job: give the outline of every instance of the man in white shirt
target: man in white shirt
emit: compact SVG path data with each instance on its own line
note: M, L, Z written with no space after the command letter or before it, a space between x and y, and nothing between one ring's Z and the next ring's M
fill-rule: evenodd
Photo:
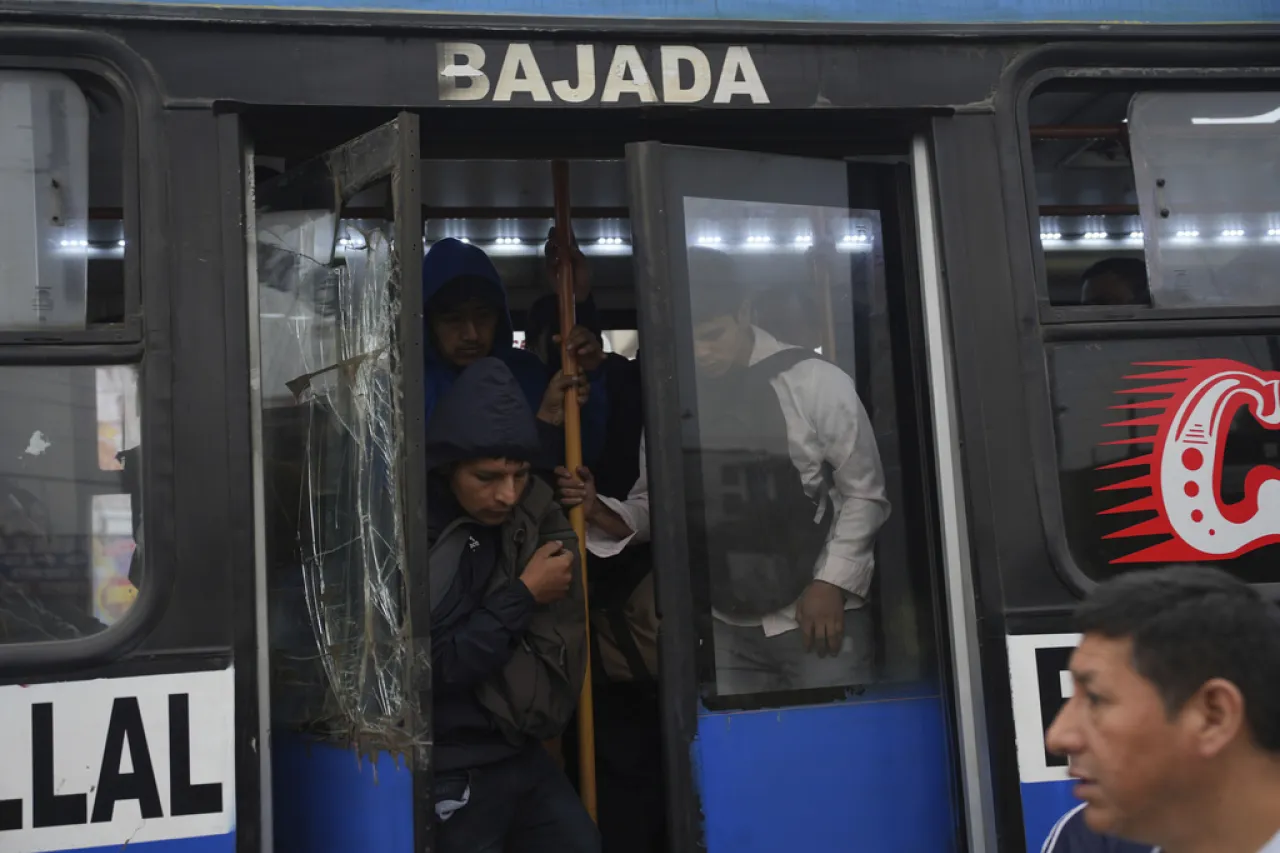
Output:
M1123 575L1099 586L1076 612L1083 638L1069 662L1075 689L1046 734L1047 749L1070 758L1070 775L1079 781L1074 794L1084 801L1083 819L1090 831L1159 847L1160 853L1280 853L1280 611L1251 587L1218 570L1186 566L1173 566ZM1077 843L1053 846L1054 853L1091 853L1102 848L1078 833Z
M699 426L698 469L686 468L686 487L702 505L689 511L691 570L710 575L718 695L725 695L862 684L872 679L873 630L866 604L874 569L874 538L889 514L882 468L872 426L851 378L838 367L806 350L784 344L750 322L750 304L742 295L726 255L696 246L689 255ZM594 495L588 471L573 479L561 468L560 490L567 503L583 502L588 522L588 550L604 558L649 538L649 496L642 440L640 476L625 502Z

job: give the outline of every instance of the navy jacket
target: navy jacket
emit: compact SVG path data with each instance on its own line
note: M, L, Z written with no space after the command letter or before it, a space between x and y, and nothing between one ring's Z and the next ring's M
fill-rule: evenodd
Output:
M456 576L440 599L432 602L430 627L436 771L441 772L488 764L519 752L500 732L488 711L476 700L476 686L506 664L529 623L536 603L526 586L517 580L491 592L487 590L502 554L502 529L468 521L439 468L457 460L500 457L529 461L540 452L539 439L532 412L510 369L497 359L485 357L468 367L440 400L426 433L425 451L428 465L428 543L434 546L443 530L461 517L470 539L462 551Z
M584 463L592 470L599 494L624 501L639 475L639 451L643 420L642 384L639 358L630 360L616 353L609 353L593 379L592 389L593 401L598 387L602 386L607 397L603 438L598 450L593 446L590 451L584 446ZM527 314L526 333L530 340L536 340L538 336L553 332L557 323L557 301L555 295L549 294L535 301ZM603 326L593 296L576 305L577 322L601 337ZM558 371L560 362L559 349L552 348L550 369ZM599 427L594 421L589 426L584 416L584 434Z
M478 247L453 238L446 238L434 243L424 258L422 283L424 312L430 315L432 298L447 284L461 277L476 282L477 289L475 296L498 308L498 324L490 356L502 361L510 370L534 414L538 409L553 372L532 353L515 346L507 293L498 273L489 257ZM590 397L582 409L582 432L584 460L595 460L603 444L608 408L607 393L602 376L590 376L592 384ZM442 358L429 338L425 350L425 416L428 424L441 398L454 385L460 371ZM550 467L563 462L564 444L563 429L536 420L544 455L535 460L542 467Z
M1064 815L1054 826L1042 846L1041 853L1159 853L1158 848L1096 833L1086 825L1083 812L1086 805L1081 804Z

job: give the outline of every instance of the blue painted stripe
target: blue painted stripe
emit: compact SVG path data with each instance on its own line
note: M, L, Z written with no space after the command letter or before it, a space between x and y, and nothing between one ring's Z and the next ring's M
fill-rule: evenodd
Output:
M236 836L234 832L226 834L144 842L129 842L126 849L131 853L138 851L145 853L234 853L236 845ZM62 851L57 853L119 853L124 848L119 844Z
M273 734L272 751L273 767L274 853L356 853L361 850L382 853L413 853L413 773L403 759L381 751L374 756L362 755L353 748L340 746L279 728Z
M1075 782L1071 780L1021 783L1021 795L1027 851L1039 851L1053 826L1064 814L1081 803L1072 793Z
M1280 3L1275 0L468 0L340 0L279 0L269 3L225 3L214 0L167 0L168 4L285 9L309 9L596 17L690 20L937 24L1060 23L1132 23L1177 24L1251 23L1280 21ZM130 0L98 0L127 6Z
M705 818L705 835L709 853L759 853L782 850L829 851L857 848L886 853L947 853L954 849L956 820L951 795L945 713L939 697L837 703L749 712L700 713L693 759Z

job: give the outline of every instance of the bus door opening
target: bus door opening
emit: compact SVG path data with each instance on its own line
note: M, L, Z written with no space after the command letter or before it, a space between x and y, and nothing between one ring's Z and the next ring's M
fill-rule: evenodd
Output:
M254 413L259 510L259 588L266 598L259 625L264 733L263 787L272 791L270 810L275 850L411 849L415 833L413 769L430 739L419 640L428 629L424 593L410 567L425 558L418 543L426 531L420 449L423 424L420 314L421 216L417 185L418 117L404 113L382 126L337 121L322 113L319 123L354 133L326 150L310 140L290 139L288 117L270 112L248 116L247 176L251 345L259 395Z
M886 850L956 849L952 759L945 682L934 627L939 582L929 535L928 442L918 419L924 385L911 379L922 358L910 209L903 188L911 179L905 160L870 163L645 143L627 146L643 371L667 381L646 385L646 440L659 605L668 770L684 762L700 811L698 831L710 850L841 849L853 843Z

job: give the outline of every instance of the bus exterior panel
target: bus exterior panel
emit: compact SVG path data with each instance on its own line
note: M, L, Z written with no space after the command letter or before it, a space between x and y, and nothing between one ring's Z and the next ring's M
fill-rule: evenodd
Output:
M301 0L294 2L225 4L204 0L169 0L167 4L225 10L230 8L352 11L373 13L406 12L440 15L502 15L565 18L602 19L665 21L715 21L730 24L750 22L790 22L921 26L1040 24L1113 25L1152 24L1179 25L1208 24L1248 24L1277 21L1277 10L1269 0L1225 0L1219 4L1195 0L990 0L830 0L640 0L482 0L462 6L442 0ZM83 5L130 6L129 0L91 0Z
M1031 163L1027 101L1044 77L1119 77L1215 92L1244 77L1274 85L1275 33L1262 26L1246 41L1218 24L1277 21L1272 3L1135 3L1104 13L1124 17L1124 35L1111 40L1097 3L1015 4L857 5L689 4L607 5L492 3L491 17L449 18L467 33L384 34L396 11L459 12L430 4L242 7L112 3L4 3L0 19L14 54L31 33L91 25L156 78L160 120L138 132L158 152L140 176L183 198L170 217L149 220L151 322L173 319L149 344L171 357L177 447L165 462L179 469L174 589L142 647L69 676L36 668L6 677L0 708L12 713L20 774L0 774L0 828L24 816L18 839L33 851L84 849L123 841L52 826L54 841L23 841L36 800L97 809L89 789L104 777L133 785L105 820L115 834L135 814L165 814L138 841L216 845L259 850L255 649L264 639L253 617L248 412L245 312L242 134L272 109L317 110L318 121L297 131L337 145L361 121L373 127L396 107L420 112L425 146L446 142L480 156L510 154L512 133L536 148L571 126L586 157L641 138L839 157L841 141L860 134L918 142L935 170L922 198L936 193L938 290L943 321L928 337L912 329L910 368L926 347L940 348L957 394L955 472L933 472L935 447L921 447L921 478L953 477L966 512L938 522L927 505L911 518L925 549L935 546L937 524L964 525L946 556L950 601L932 605L943 659L950 651L947 630L964 630L980 660L971 681L944 684L936 703L956 726L965 691L986 745L955 734L945 746L957 754L951 806L963 805L971 845L989 809L988 850L1034 850L1070 802L1061 759L1045 754L1042 734L1071 687L1062 674L1073 642L1069 611L1085 590L1079 539L1067 541L1073 493L1061 489L1056 440L1079 413L1054 412L1053 359L1082 363L1072 348L1099 349L1107 339L1270 338L1278 326L1268 306L1135 310L1057 304L1049 289L1080 271L1053 253L1062 235L1041 218ZM689 661L671 687L679 813L671 818L680 851L732 835L697 811L706 804L727 815L734 783L748 768L690 766L799 720L833 716L838 705L734 710L754 716L742 732L698 732L731 716L699 706L696 667ZM275 757L299 776L327 763L336 786L313 794L340 803L343 785L392 804L387 845L407 850L422 775L385 755L365 763L339 748L319 757L282 739ZM757 34L751 23L776 20L902 24L891 39L836 44L832 38ZM536 38L523 15L603 15L617 21L579 19L572 36ZM171 819L175 789L208 792L220 785L220 809ZM93 759L52 792L33 784L61 771L65 738ZM203 654L227 661L234 649L235 666L206 673L137 674L137 667L181 670ZM1058 44L1038 32L1071 21L1092 36L1088 44ZM699 41L680 31L684 21L716 21L735 37ZM670 628L672 649L690 648L696 635L688 604ZM181 720L182 695L189 695L191 774L181 777ZM324 26L326 10L352 12L372 26L344 29ZM146 782L139 730L145 737L157 797ZM614 32L648 13L644 36ZM1096 240L1097 229L1066 234L1073 246ZM272 29L242 21L244 12L263 12ZM276 819L302 816L282 795ZM903 302L918 312L920 293L907 286ZM63 720L83 723L83 735L63 734ZM1182 27L1180 41L1163 40L1167 24ZM998 24L1035 24L1010 37ZM234 743L234 779L227 775L227 743ZM654 325L659 345L674 336ZM938 41L939 30L969 41ZM1255 357L1254 372L1276 367Z

